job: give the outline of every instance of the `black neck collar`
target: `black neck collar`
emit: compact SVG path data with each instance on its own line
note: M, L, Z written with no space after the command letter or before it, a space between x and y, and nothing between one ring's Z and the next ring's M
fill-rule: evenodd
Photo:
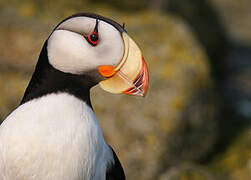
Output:
M32 77L26 90L23 98L20 104L23 104L33 99L41 97L48 94L64 92L68 93L82 100L91 106L90 97L90 88L97 84L91 75L76 75L62 72L56 69L50 64L48 60L47 49L47 40L44 45L40 54L39 59ZM86 74L91 74L90 72Z

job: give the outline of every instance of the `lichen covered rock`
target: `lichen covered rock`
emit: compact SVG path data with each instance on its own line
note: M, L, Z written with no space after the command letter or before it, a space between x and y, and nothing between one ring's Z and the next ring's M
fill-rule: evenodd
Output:
M247 126L245 130L238 136L226 151L224 154L220 154L219 156L215 157L212 163L210 164L211 170L217 174L219 179L226 177L230 180L249 180L251 176L251 127Z

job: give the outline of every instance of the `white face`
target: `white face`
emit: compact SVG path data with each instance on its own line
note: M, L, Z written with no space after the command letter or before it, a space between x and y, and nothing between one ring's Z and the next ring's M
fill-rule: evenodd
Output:
M83 74L86 72L98 69L99 66L104 65L109 65L114 66L118 64L123 57L124 49L124 45L122 37L120 32L114 27L110 24L99 19L98 26L98 31L99 41L97 45L93 46L88 42L84 36L89 36L94 30L96 23L96 19L89 17L75 17L67 20L58 26L54 32L53 32L48 40L48 44L47 48L48 54L48 58L51 65L55 68L63 72L75 74Z

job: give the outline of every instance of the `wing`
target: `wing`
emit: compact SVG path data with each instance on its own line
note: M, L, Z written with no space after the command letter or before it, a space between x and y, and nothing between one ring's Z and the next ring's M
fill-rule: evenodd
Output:
M124 171L118 158L113 149L110 147L113 153L114 163L109 166L106 173L106 180L123 180L127 179L125 177Z

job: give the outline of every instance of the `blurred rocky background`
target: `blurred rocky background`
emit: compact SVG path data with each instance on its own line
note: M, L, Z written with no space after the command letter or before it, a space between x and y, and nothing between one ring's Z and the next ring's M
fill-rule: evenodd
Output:
M146 98L140 98L123 95L114 95L104 92L97 87L92 90L92 99L96 113L102 125L105 137L117 153L125 169L128 179L156 180L251 180L251 30L251 0L140 0L136 1L120 0L77 0L73 1L61 0L0 0L0 121L4 120L11 111L16 108L20 101L31 76L43 43L57 23L69 15L79 12L94 12L111 18L121 23L125 22L127 31L139 45L143 52L150 71L150 89Z

